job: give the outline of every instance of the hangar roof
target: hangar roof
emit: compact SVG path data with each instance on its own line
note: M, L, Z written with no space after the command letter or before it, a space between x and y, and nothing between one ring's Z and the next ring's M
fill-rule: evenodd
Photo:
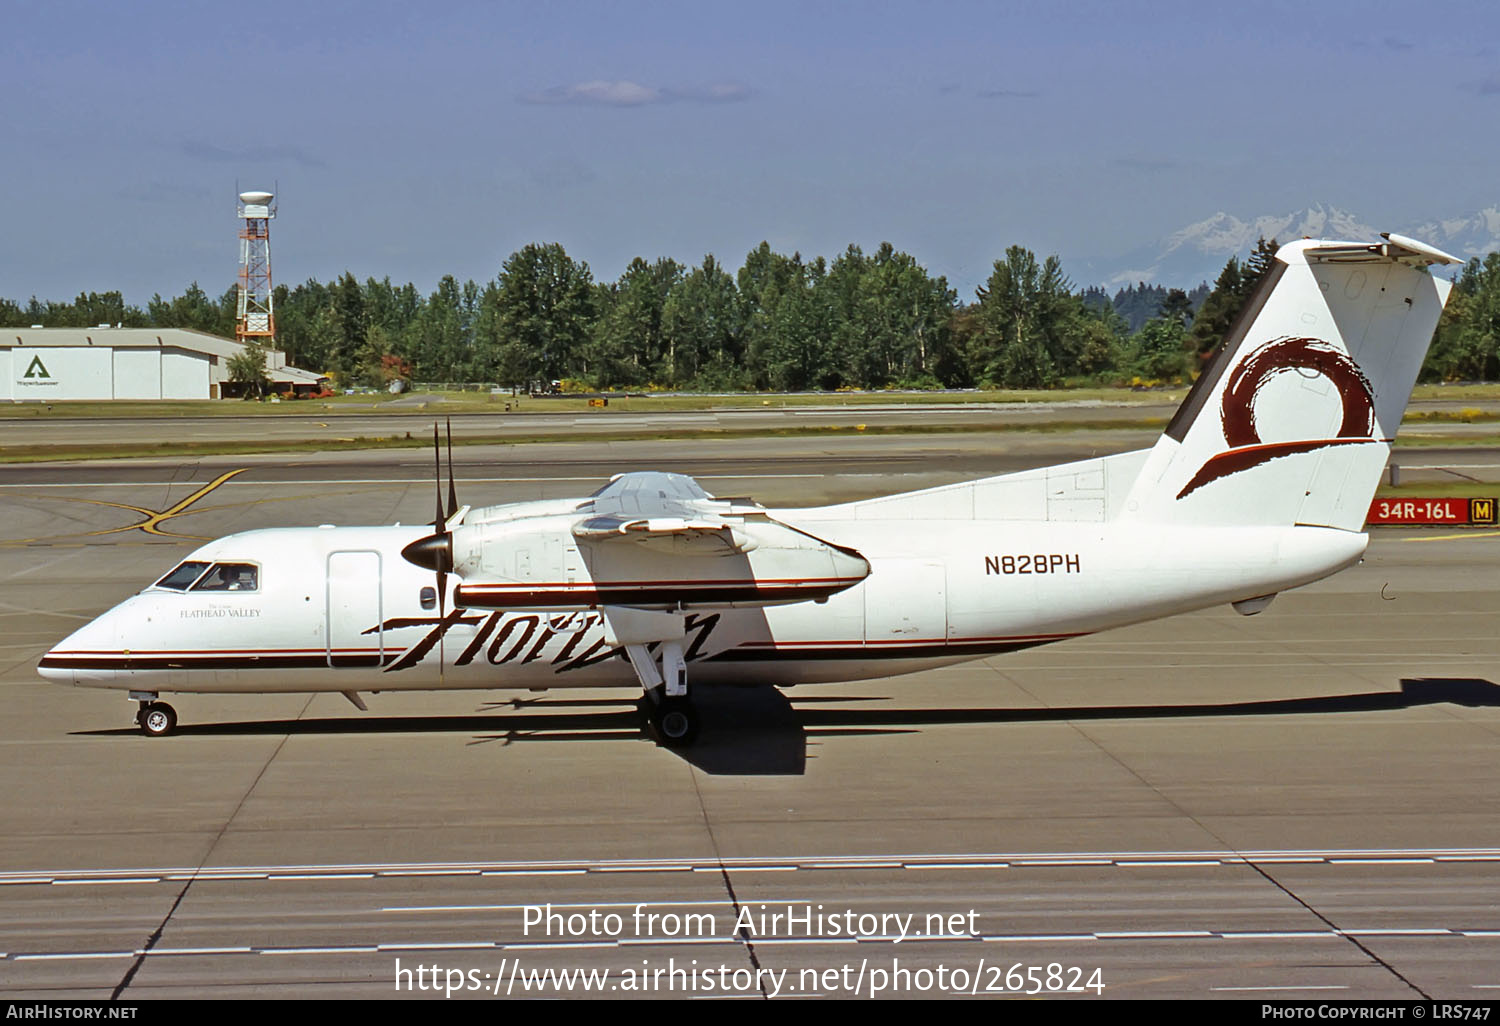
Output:
M281 381L313 385L326 380L324 375L288 366L284 366L268 370L267 372L273 381Z
M244 347L236 341L193 330L176 328L132 328L95 327L87 328L0 328L0 348L19 346L63 347L92 345L117 348L172 347L227 358L239 354Z

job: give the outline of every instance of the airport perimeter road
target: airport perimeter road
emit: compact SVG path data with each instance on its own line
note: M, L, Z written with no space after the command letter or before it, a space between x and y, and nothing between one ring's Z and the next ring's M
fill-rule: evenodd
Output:
M0 743L0 995L11 998L214 996L485 997L600 992L613 996L982 993L1078 986L1074 1000L1120 997L1491 998L1500 980L1500 538L1493 532L1377 530L1365 563L1244 618L1222 608L909 677L787 690L700 692L706 722L698 747L678 755L645 739L628 692L377 694L363 714L338 696L176 696L181 733L151 740L130 729L134 706L120 694L46 684L33 669L45 649L182 558L198 537L282 524L424 521L432 516L431 465L415 452L330 457L10 468L0 471ZM457 454L461 501L479 503L590 491L625 462L702 473L710 490L786 504L848 498L1088 455L1140 442L1111 435L1046 435L998 453L978 438L762 439L706 448L659 442L523 450L468 448Z

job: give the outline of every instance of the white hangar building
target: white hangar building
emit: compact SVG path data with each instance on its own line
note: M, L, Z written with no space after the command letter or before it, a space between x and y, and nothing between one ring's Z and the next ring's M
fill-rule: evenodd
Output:
M228 380L228 361L245 348L236 341L185 329L101 327L93 328L0 328L0 401L215 399L237 390ZM265 363L275 391L315 391L324 380L317 374L286 366L284 352L268 349Z

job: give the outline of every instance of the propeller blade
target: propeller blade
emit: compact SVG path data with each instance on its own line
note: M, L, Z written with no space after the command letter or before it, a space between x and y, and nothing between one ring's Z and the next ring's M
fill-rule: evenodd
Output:
M449 493L448 502L447 519L451 519L458 509L453 467L452 448L451 416L447 420L447 445Z
M445 675L445 657L446 613L445 595L446 591L446 572L440 569L437 574L439 613L439 637L438 641L440 684L444 683Z
M410 544L403 549L402 556L417 565L435 570L439 611L439 663L440 683L444 680L445 672L446 596L446 577L453 564L451 535L446 529L441 483L442 479L441 456L438 427L434 421L434 477L435 503L434 534ZM451 492L451 430L450 426L450 488Z
M441 452L439 444L438 426L434 422L434 483L436 499L436 510L434 522L434 532L443 532L445 520L443 509L441 489Z

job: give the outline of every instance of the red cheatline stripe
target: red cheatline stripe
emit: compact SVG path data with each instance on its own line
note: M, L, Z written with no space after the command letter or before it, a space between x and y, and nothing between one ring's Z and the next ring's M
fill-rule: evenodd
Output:
M199 650L152 650L132 649L128 653L123 650L52 650L46 654L53 656L86 656L167 657L179 655L316 655L329 653L327 648L310 649L221 649ZM335 654L376 654L394 649L388 648L336 648L331 651Z
M692 587L734 585L819 585L835 583L856 583L866 578L859 577L697 579L685 581L681 579L659 580L612 580L576 582L464 583L465 589L508 590L561 590L572 588L588 590L596 588L657 587Z

